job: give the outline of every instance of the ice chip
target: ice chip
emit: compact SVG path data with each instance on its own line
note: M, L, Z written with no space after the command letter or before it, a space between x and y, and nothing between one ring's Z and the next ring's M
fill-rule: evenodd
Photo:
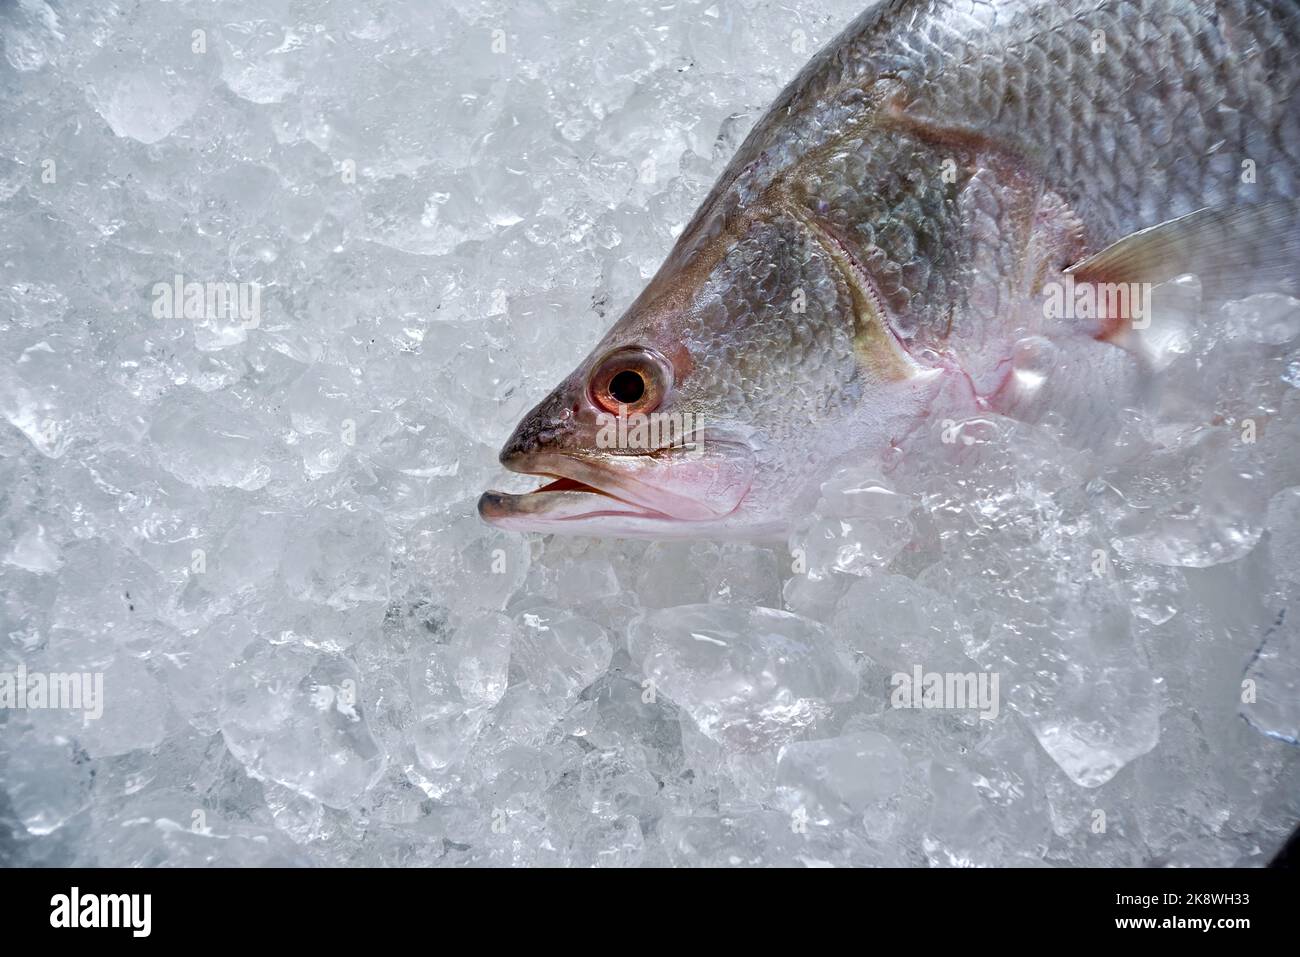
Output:
M513 675L548 698L566 701L574 698L604 672L612 657L612 645L604 629L596 622L568 614L559 609L540 608L524 612L519 616L520 632L511 649L510 670Z
M1226 333L1269 345L1283 345L1300 336L1300 300L1290 296L1266 293L1227 303L1222 307L1224 324Z
M793 742L781 748L776 780L784 786L796 789L808 800L819 805L814 813L823 813L840 818L858 818L871 806L896 794L902 786L907 764L902 753L890 738L877 732L861 732L836 738Z
M1290 582L1300 583L1300 486L1293 486L1279 492L1270 499L1265 520L1269 536L1269 546L1278 577Z
M362 797L382 773L386 760L368 729L366 715L359 709L360 678L347 662L339 657L262 643L254 645L248 658L223 680L220 727L227 745L252 776L271 780L330 807L346 808Z
M823 625L787 612L765 608L712 604L671 607L652 612L631 627L628 640L629 652L657 693L663 694L689 714L703 733L731 750L743 752L766 749L792 739L830 713L834 703L851 698L857 689L856 675L840 657Z
M1247 667L1242 683L1240 712L1249 724L1267 736L1295 745L1300 745L1300 633L1294 624L1295 618L1288 608L1280 614L1274 625L1264 636L1261 644Z
M58 549L50 540L45 528L38 523L17 538L3 560L5 564L24 569L35 574L48 574L57 570L61 562Z

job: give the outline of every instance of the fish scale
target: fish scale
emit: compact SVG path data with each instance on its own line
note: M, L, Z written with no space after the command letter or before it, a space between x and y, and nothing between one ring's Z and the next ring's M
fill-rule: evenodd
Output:
M751 169L762 170L757 182L778 180L808 162L810 147L825 151L828 142L807 137L801 114L837 116L833 105L843 89L868 90L886 75L901 86L899 112L931 128L934 139L964 131L1028 163L1064 201L1088 231L1085 251L1094 251L1135 230L1206 207L1295 196L1300 99L1250 83L1251 70L1232 69L1249 53L1254 71L1269 70L1294 87L1294 52L1300 44L1300 6L1293 2L1195 2L1188 0L969 3L964 0L925 0L881 5L865 14L793 86L788 107L775 109L753 133L733 165L737 182ZM978 215L950 205L917 202L926 186L904 194L891 170L934 170L948 157L942 144L875 137L840 155L838 169L810 174L807 192L819 199L819 213L845 231L859 261L874 261L878 286L892 308L894 325L920 348L937 349L952 338L950 291L982 268L1008 269L1020 250L967 250L964 262L926 237L955 235L950 223ZM986 308L961 310L955 338L967 346L987 339L981 329L993 316ZM911 288L897 278L923 272L909 250L920 243L926 250L927 283ZM1269 171L1266 182L1242 182L1240 163L1248 158ZM1105 36L1105 52L1093 51L1098 29ZM895 243L882 239L883 225L895 227ZM867 161L851 164L844 157L864 153Z

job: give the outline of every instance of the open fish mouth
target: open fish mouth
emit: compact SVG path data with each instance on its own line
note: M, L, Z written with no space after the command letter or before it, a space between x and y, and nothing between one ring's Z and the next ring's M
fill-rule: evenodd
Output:
M746 444L712 441L689 448L674 448L641 454L537 453L502 462L509 470L551 479L533 491L515 494L490 489L479 498L478 513L489 524L513 530L583 532L590 526L621 528L629 533L670 523L697 523L721 520L736 509L751 486L755 456Z

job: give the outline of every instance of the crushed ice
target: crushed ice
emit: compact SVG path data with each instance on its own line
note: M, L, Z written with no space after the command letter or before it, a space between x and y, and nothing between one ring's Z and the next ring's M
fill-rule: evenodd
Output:
M509 429L635 295L758 114L815 49L858 11L859 0L821 4L816 15L758 2L508 4L500 0L383 4L255 2L61 5L25 0L0 8L2 310L0 332L0 673L103 675L103 716L35 704L0 712L0 858L48 863L217 864L1226 864L1263 862L1300 817L1300 453L1300 303L1272 296L1234 303L1210 321L1165 328L1154 405L1118 416L1105 456L1070 451L1059 424L986 419L944 424L902 464L837 474L788 546L526 540L479 524L473 498L499 477L494 452ZM1017 357L1032 382L1060 364L1029 342ZM208 298L230 293L233 310L213 315Z

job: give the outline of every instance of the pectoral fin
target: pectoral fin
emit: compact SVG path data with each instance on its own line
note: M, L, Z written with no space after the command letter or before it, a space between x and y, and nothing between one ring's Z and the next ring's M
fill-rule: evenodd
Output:
M1197 324L1212 320L1224 303L1262 293L1294 293L1300 286L1300 205L1292 200L1222 209L1205 209L1134 233L1065 270L1075 284L1098 303L1092 336L1121 347L1141 357L1149 367L1160 369L1179 355ZM1176 278L1191 274L1200 284L1172 283Z
M1199 277L1207 298L1229 300L1264 291L1294 292L1300 277L1300 205L1293 200L1223 209L1206 209L1135 232L1065 270L1079 282L1144 283L1155 285L1189 273Z

